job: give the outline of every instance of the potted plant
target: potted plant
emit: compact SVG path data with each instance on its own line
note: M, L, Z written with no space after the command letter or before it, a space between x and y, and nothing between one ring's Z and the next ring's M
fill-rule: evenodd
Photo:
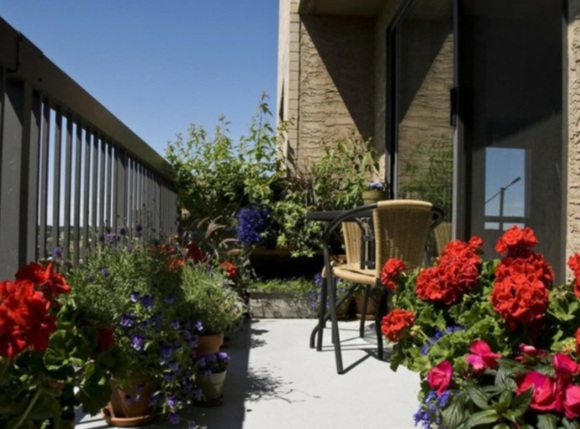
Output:
M37 427L70 428L74 426L75 407L82 406L86 412L97 412L108 400L110 389L107 382L111 371L119 367L121 360L110 328L99 323L99 319L90 318L69 302L65 304L63 296L69 293L71 289L64 276L56 272L51 262L46 266L36 263L31 263L19 270L14 281L10 280L0 282L0 426L4 428L28 428Z
M199 406L217 406L223 404L223 388L227 373L227 368L231 359L228 354L224 352L217 353L204 355L199 357L197 363L197 372L195 376L195 381L201 392L201 399L194 403Z
M175 264L177 248L170 245L144 245L137 240L122 240L100 246L88 259L84 265L72 271L70 280L76 285L71 298L88 313L104 316L115 326L117 342L127 362L127 370L122 374L116 374L113 386L121 390L111 396L111 403L102 411L107 421L116 426L138 425L149 423L158 413L164 416L172 423L179 423L181 410L191 402L194 389L192 377L195 371L191 356L197 344L200 324L189 318L185 321L182 310L183 300L179 286L180 266ZM141 398L145 404L136 410L131 406ZM141 414L137 416L126 415L134 411Z
M377 180L370 181L362 194L363 204L371 204L383 200L387 198L386 191L386 187L385 183Z
M401 364L421 374L421 403L414 420L425 428L577 428L580 415L580 305L580 254L573 255L568 262L575 278L573 282L557 286L553 285L554 274L543 256L533 250L538 241L530 228L513 227L505 232L494 247L502 258L483 262L479 255L483 241L473 236L468 242L452 241L446 246L436 265L422 270L418 273L406 273L403 262L394 259L387 261L382 271L382 283L393 292L393 310L382 320L382 330L388 340L394 342L391 365L394 370Z
M238 293L230 286L227 271L213 267L209 264L185 264L182 269L180 286L182 291L186 313L192 318L201 322L202 330L200 340L200 346L197 350L197 355L217 352L223 341L224 333L229 331L241 321L245 311L245 307ZM213 344L208 350L203 348L208 340Z

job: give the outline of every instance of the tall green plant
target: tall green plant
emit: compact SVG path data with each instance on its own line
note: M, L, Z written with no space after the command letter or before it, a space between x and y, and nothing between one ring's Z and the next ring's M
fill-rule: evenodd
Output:
M267 205L271 203L283 187L283 177L277 152L277 138L275 130L271 123L272 116L267 103L267 98L264 94L260 101L258 110L251 123L248 134L242 137L236 143L229 135L228 122L222 117L211 136L203 127L192 124L186 137L179 135L174 143L170 143L166 151L166 158L174 169L177 179L179 205L189 213L189 222L185 222L185 227L191 226L205 218L218 219L226 225L232 225L239 209L248 204L256 202Z

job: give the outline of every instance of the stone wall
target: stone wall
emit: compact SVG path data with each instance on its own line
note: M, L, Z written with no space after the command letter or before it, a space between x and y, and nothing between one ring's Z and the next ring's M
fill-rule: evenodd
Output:
M580 251L580 0L568 0L567 52L565 68L567 72L567 83L565 79L568 107L567 111L568 137L567 154L568 152L567 175L568 188L567 193L567 253L566 258L572 253Z

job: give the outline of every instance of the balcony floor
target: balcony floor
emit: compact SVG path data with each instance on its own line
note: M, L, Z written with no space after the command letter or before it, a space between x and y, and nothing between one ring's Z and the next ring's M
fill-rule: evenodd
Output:
M224 390L225 404L214 408L193 408L184 414L184 421L178 425L159 422L143 427L162 429L176 428L201 429L294 429L302 428L373 429L383 427L391 429L413 429L413 415L418 406L419 376L401 367L396 373L390 370L388 362L378 360L372 338L362 340L358 336L358 321L340 321L343 362L347 372L341 376L336 373L333 349L330 342L330 330L326 329L323 351L318 352L308 347L309 335L315 323L313 319L256 319L248 322L234 335L226 350L232 358ZM76 429L103 429L109 427L100 417L80 416Z

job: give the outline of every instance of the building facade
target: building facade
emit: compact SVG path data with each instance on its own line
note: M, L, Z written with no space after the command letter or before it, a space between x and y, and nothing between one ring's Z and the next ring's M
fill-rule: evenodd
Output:
M486 241L485 254L496 257L493 247L501 232L513 225L532 227L541 243L537 249L546 255L561 281L565 275L565 263L569 254L580 249L580 78L577 66L580 60L580 0L280 0L278 87L277 105L279 120L291 121L282 150L289 169L300 169L320 155L321 141L340 138L352 133L375 142L392 198L422 198L437 202L444 207L456 238L479 235Z

